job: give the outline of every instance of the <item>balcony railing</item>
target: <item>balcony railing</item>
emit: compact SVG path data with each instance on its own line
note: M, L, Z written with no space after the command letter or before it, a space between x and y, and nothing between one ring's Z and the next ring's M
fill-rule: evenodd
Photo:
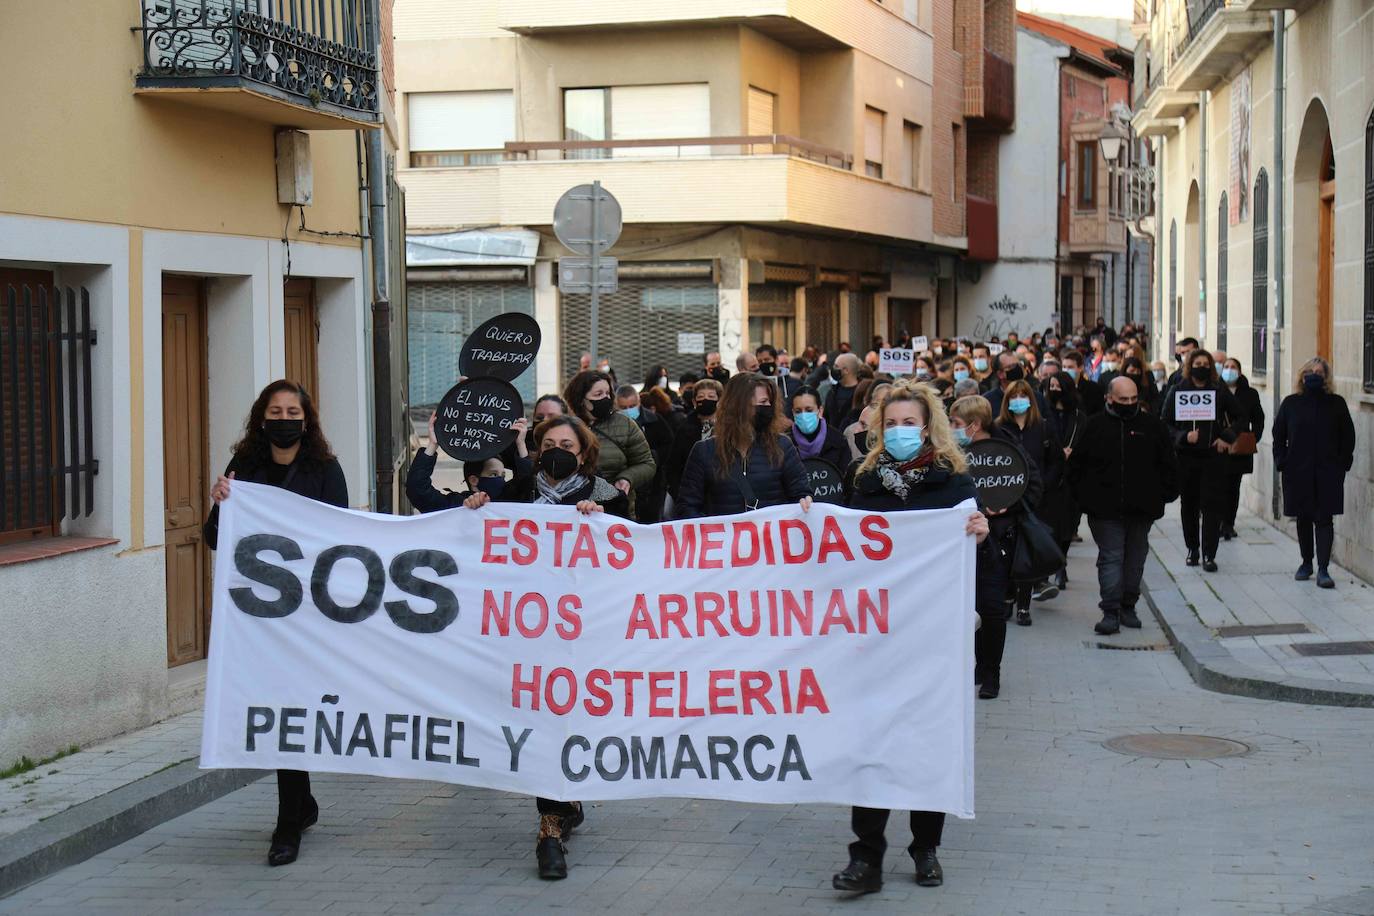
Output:
M137 79L138 88L246 89L296 105L309 107L357 121L375 121L379 118L378 67L375 44L369 38L363 12L364 0L141 0L143 65Z
M505 144L504 157L506 161L607 159L612 158L687 158L736 155L742 156L779 155L808 160L849 171L853 171L853 157L841 150L827 147L787 135L748 135L750 136L675 138L635 140L512 142Z
M1186 23L1179 24L1174 30L1174 41L1171 49L1170 63L1175 63L1216 13L1229 5L1228 0L1186 0Z

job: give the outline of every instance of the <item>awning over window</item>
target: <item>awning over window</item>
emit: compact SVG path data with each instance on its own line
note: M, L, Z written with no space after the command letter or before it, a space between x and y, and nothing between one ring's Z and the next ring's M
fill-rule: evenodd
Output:
M522 229L504 229L500 230L480 230L432 235L408 235L406 242L406 267L411 268L474 266L530 266L534 264L539 244L538 232Z

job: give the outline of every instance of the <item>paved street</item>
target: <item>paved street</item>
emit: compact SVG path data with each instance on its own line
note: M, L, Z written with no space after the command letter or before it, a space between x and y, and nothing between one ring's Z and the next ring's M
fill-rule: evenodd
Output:
M321 775L315 783L323 814L292 867L271 870L263 863L276 804L272 778L265 779L0 901L0 913L494 913L552 909L574 912L655 913L927 912L946 914L1374 914L1374 824L1369 820L1374 778L1369 756L1374 712L1270 702L1209 693L1194 686L1148 615L1144 631L1101 640L1093 636L1092 547L1074 546L1069 592L1038 609L1033 628L1011 627L1002 699L978 703L978 820L949 822L941 855L947 882L940 890L915 887L901 818L889 828L888 884L880 895L850 901L830 889L830 875L845 862L848 811L669 800L596 804L570 845L571 875L564 883L540 883L533 868L534 810L527 798L437 784ZM1210 761L1133 758L1105 749L1101 742L1124 734L1180 731L1229 738L1254 746L1251 755ZM1099 641L1139 650L1100 649Z

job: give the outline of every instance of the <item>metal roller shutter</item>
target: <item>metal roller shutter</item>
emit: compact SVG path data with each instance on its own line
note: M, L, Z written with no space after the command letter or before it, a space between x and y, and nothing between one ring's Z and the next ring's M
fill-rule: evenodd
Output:
M849 292L849 317L848 340L852 349L862 357L870 349L874 332L874 297L872 292L866 291Z
M650 365L661 363L667 366L671 380L688 371L701 372L701 354L678 354L678 333L702 333L707 353L718 349L718 293L714 284L681 280L624 280L617 292L600 297L600 355L607 357L620 383L640 386ZM590 297L582 294L561 296L562 364L566 378L575 372L581 354L588 349L590 332Z
M487 319L506 312L534 313L533 292L527 285L512 283L455 282L423 282L411 281L408 285L409 327L410 399L412 406L433 407L458 380L459 355L467 334ZM514 382L528 410L535 399L535 372L527 371Z
M839 288L830 286L809 288L805 290L806 333L806 343L816 347L822 352L830 352L836 349L840 341L839 318Z

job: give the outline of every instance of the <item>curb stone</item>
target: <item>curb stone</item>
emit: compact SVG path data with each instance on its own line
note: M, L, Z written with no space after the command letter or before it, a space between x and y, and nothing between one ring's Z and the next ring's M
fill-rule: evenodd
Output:
M1237 660L1232 654L1194 614L1152 550L1148 558L1142 584L1142 594L1163 629L1184 667L1199 686L1214 692L1313 705L1374 708L1374 686L1306 678L1277 679Z
M245 786L264 776L267 771L230 769L200 770L197 758L183 762L65 810L0 840L0 899L73 864L77 864L157 826Z

